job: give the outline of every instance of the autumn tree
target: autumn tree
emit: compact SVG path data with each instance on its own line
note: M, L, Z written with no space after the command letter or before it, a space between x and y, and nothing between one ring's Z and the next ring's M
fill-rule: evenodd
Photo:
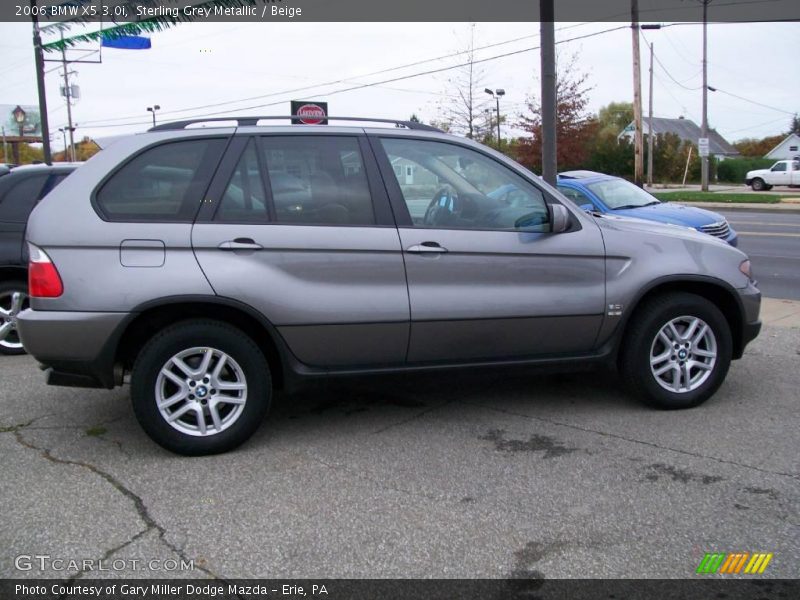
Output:
M579 71L577 67L577 57L573 56L563 67L559 64L557 69L556 104L557 163L560 170L583 167L588 159L592 141L598 129L598 121L587 111L589 86L588 75ZM515 148L517 160L529 168L536 171L541 170L542 160L542 120L540 99L534 95L527 99L527 113L520 115L517 126L529 134L520 138Z
M459 59L463 64L455 69L452 76L446 80L444 93L445 99L439 102L439 118L435 120L448 132L466 136L471 139L476 139L482 136L486 128L486 122L484 110L489 104L489 97L484 93L485 83L485 70L475 63L475 27L473 23L470 30L470 38L467 46L460 55Z
M761 139L753 138L746 138L732 144L740 153L743 157L762 157L770 151L785 138L785 135L777 135L775 136L769 136Z

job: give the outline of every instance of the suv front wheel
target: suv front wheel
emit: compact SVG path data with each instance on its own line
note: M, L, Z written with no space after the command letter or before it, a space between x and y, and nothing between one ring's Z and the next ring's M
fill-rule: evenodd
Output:
M671 293L647 301L636 313L625 340L620 362L621 373L629 389L645 403L660 409L679 409L697 406L713 395L723 381L730 365L732 350L732 340L730 328L724 316L714 304L702 297L687 293Z
M194 320L175 324L153 337L140 352L131 374L131 396L136 417L147 434L162 447L182 455L206 455L224 452L236 447L248 439L260 425L269 407L271 395L271 382L267 361L258 346L242 331L218 321Z

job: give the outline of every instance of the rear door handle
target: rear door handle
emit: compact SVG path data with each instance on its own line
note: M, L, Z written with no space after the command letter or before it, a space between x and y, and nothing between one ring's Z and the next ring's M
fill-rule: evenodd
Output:
M449 251L440 245L436 242L424 242L421 244L412 246L407 248L407 252L412 253L445 253Z
M237 239L222 242L218 246L219 249L224 250L262 250L263 246L257 243L252 238L235 238Z

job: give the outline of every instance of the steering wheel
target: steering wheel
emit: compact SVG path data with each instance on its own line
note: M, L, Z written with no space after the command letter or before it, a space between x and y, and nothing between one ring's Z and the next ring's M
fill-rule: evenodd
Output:
M460 215L462 207L456 191L450 186L444 186L438 190L429 204L426 210L423 221L424 225L433 226L444 224L451 219Z

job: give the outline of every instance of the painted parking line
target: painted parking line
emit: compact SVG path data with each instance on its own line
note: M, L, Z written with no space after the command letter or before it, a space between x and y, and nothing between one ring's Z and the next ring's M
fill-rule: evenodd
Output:
M794 233L772 232L755 232L737 231L739 236L757 236L780 237L793 237L800 238L800 233Z
M752 225L763 226L786 227L796 227L800 228L800 223L788 223L768 222L746 221L737 221L729 219L729 223L736 225Z

